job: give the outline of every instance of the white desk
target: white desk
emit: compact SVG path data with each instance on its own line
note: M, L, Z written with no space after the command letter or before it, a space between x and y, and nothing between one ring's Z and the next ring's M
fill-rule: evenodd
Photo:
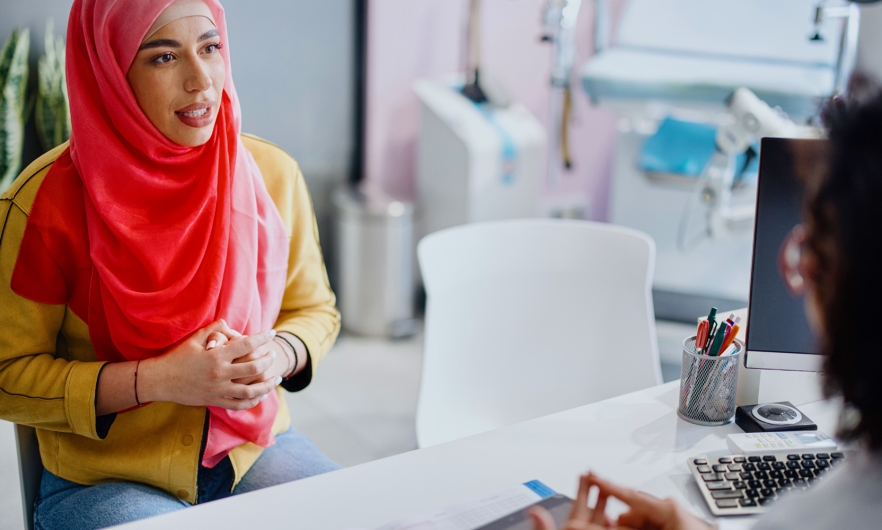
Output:
M688 457L708 453L727 453L725 435L741 431L734 424L712 428L696 426L679 419L676 414L678 381L483 434L349 468L343 470L194 507L127 525L127 529L167 528L196 529L279 529L340 530L348 528L373 528L401 517L432 511L454 503L470 500L537 478L560 493L575 496L577 474L590 469L617 482L662 497L673 496L707 519L709 515L685 464ZM824 432L834 432L836 409L824 401L800 407Z

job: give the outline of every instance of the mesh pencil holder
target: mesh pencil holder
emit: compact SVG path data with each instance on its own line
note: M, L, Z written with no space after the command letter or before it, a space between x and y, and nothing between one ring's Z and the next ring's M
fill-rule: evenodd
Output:
M732 354L723 356L710 356L696 353L694 336L684 340L681 373L678 416L685 420L695 424L707 426L723 425L734 421L736 406L736 395L739 367L744 349L743 342L734 340L735 350Z

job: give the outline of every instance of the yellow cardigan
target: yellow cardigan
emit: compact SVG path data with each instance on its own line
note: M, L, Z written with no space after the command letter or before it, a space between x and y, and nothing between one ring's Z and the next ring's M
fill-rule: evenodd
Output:
M29 212L39 188L53 162L68 148L66 143L40 157L26 169L0 198L0 419L36 427L43 464L50 473L80 484L91 485L112 481L136 481L157 487L193 504L196 498L197 478L206 409L162 401L116 416L96 417L95 398L98 376L104 363L97 361L86 324L64 305L43 305L18 296L9 287ZM314 368L335 342L341 322L322 257L313 209L304 178L295 160L278 147L255 137L243 135L243 143L259 165L269 193L282 217L290 239L288 275L281 311L274 329L292 333L303 341L309 351L309 366L288 389L300 390L310 382ZM253 464L263 449L247 442L229 454L235 471L235 485ZM283 432L291 425L282 387L278 388L280 407L273 426L273 433Z

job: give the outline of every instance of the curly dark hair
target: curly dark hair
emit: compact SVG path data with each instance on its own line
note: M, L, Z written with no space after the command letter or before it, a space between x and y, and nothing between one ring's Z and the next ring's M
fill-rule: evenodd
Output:
M882 449L882 342L877 332L881 330L879 308L882 303L882 162L882 86L864 75L852 76L846 94L829 99L820 115L828 136L827 150L810 171L805 208L807 236L805 249L808 273L812 280L814 301L818 311L821 345L825 356L824 383L826 396L841 396L849 410L857 412L840 424L840 436L846 439L864 441L872 449Z

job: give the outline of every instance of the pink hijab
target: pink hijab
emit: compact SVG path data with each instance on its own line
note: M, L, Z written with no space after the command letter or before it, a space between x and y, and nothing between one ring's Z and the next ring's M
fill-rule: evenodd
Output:
M75 0L70 14L66 60L72 123L71 147L55 162L40 189L30 216L11 285L18 294L43 303L66 304L88 324L97 358L111 362L151 358L165 353L199 329L221 317L241 333L252 334L271 328L278 317L287 276L288 240L282 220L265 187L259 168L240 140L241 113L231 74L228 37L223 8L216 0L205 0L219 32L226 69L224 93L213 135L206 145L194 148L174 144L155 128L139 107L125 76L148 30L173 0ZM270 431L279 405L275 394L249 411L233 411L212 407L203 464L211 468L234 448L249 441L265 448L275 443Z

